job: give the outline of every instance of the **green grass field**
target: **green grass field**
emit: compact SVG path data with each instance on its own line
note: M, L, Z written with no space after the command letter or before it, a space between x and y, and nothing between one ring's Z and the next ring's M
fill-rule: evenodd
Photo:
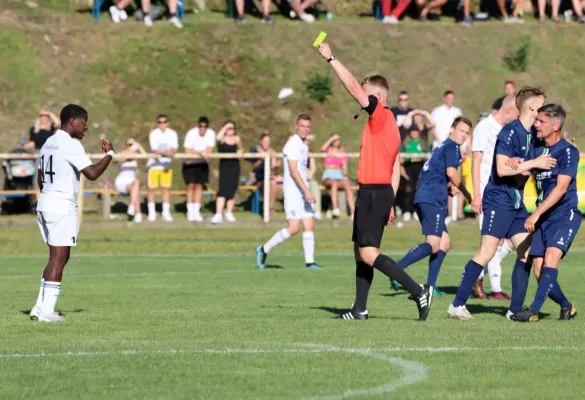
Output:
M438 285L447 295L434 299L428 322L416 322L416 307L403 292L390 292L387 280L377 273L370 297L368 321L344 321L332 319L354 301L354 266L351 256L350 221L318 223L317 258L324 270L304 270L300 239L293 239L269 255L268 263L274 267L259 272L255 267L254 248L281 226L276 222L267 226L245 222L238 226L192 227L182 223L130 227L121 222L85 223L66 273L58 306L71 322L51 325L30 321L26 314L36 299L40 274L46 262L46 251L31 217L28 225L22 221L10 228L4 219L0 239L0 311L4 316L0 337L0 398L160 399L303 398L333 399L350 397L415 399L526 398L582 398L583 317L559 323L557 306L548 300L542 312L550 315L535 325L511 323L503 317L508 303L471 300L469 308L477 320L464 322L448 319L446 309L454 295L463 266L477 245L478 231L472 221L450 226L454 244L453 254L446 258ZM561 266L560 283L578 308L585 303L580 267L585 258L585 243L581 234ZM412 223L401 229L389 228L382 248L397 257L420 239L418 226ZM420 281L426 277L426 263L419 263L408 270ZM513 256L504 263L504 288L508 291ZM533 279L527 301L531 300L535 284Z

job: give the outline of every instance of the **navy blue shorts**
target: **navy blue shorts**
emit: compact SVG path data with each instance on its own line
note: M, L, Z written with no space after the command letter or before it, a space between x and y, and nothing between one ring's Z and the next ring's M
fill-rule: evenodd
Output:
M423 235L431 235L439 237L442 237L443 232L447 232L447 228L445 224L445 219L447 215L447 207L436 207L438 206L422 203L415 204L416 211L420 221Z
M527 232L524 227L525 221L529 215L525 207L523 207L517 210L499 209L488 207L484 207L481 235L489 235L500 239L512 237L519 233L525 233Z
M544 219L538 225L533 237L532 243L529 251L529 255L535 257L543 257L548 247L555 247L561 249L564 257L568 251L580 227L582 219L581 213L576 208L564 214L559 215L549 219Z

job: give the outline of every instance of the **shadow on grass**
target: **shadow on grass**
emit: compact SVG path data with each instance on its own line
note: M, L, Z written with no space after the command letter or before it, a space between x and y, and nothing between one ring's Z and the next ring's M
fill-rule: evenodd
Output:
M88 311L85 309L74 309L72 310L55 310L61 315L65 315L73 313L80 313ZM21 310L21 313L28 316L32 310L28 309L29 310Z
M279 265L275 265L269 264L267 265L265 265L265 269L283 269L285 268Z

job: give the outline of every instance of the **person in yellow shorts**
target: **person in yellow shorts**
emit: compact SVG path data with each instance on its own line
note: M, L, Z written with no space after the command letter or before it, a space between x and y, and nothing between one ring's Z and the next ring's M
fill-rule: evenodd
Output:
M173 221L170 210L170 190L172 182L173 173L172 168L172 158L178 150L178 136L176 132L169 128L169 120L167 115L162 114L157 117L157 128L150 132L149 137L151 152L153 154L159 155L160 157L149 159L147 164L148 172L147 181L148 191L147 195L148 205L148 221L156 221L155 198L155 190L161 188L163 196L163 204L162 217L164 221L170 222Z

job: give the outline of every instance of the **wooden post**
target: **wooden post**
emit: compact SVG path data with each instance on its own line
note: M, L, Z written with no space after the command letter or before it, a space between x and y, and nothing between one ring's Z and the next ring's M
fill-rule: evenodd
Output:
M338 190L338 203L341 214L341 215L346 216L348 211L347 210L347 200L346 193L344 190L340 190L339 192Z
M79 227L81 226L83 213L84 201L84 185L85 177L80 172L80 177L78 190L77 205L77 209L78 223Z
M109 191L106 191L106 192L102 194L102 218L106 220L110 220L111 204L111 195Z
M263 214L263 219L266 224L270 221L270 193L271 171L271 157L269 153L264 159L264 179Z

